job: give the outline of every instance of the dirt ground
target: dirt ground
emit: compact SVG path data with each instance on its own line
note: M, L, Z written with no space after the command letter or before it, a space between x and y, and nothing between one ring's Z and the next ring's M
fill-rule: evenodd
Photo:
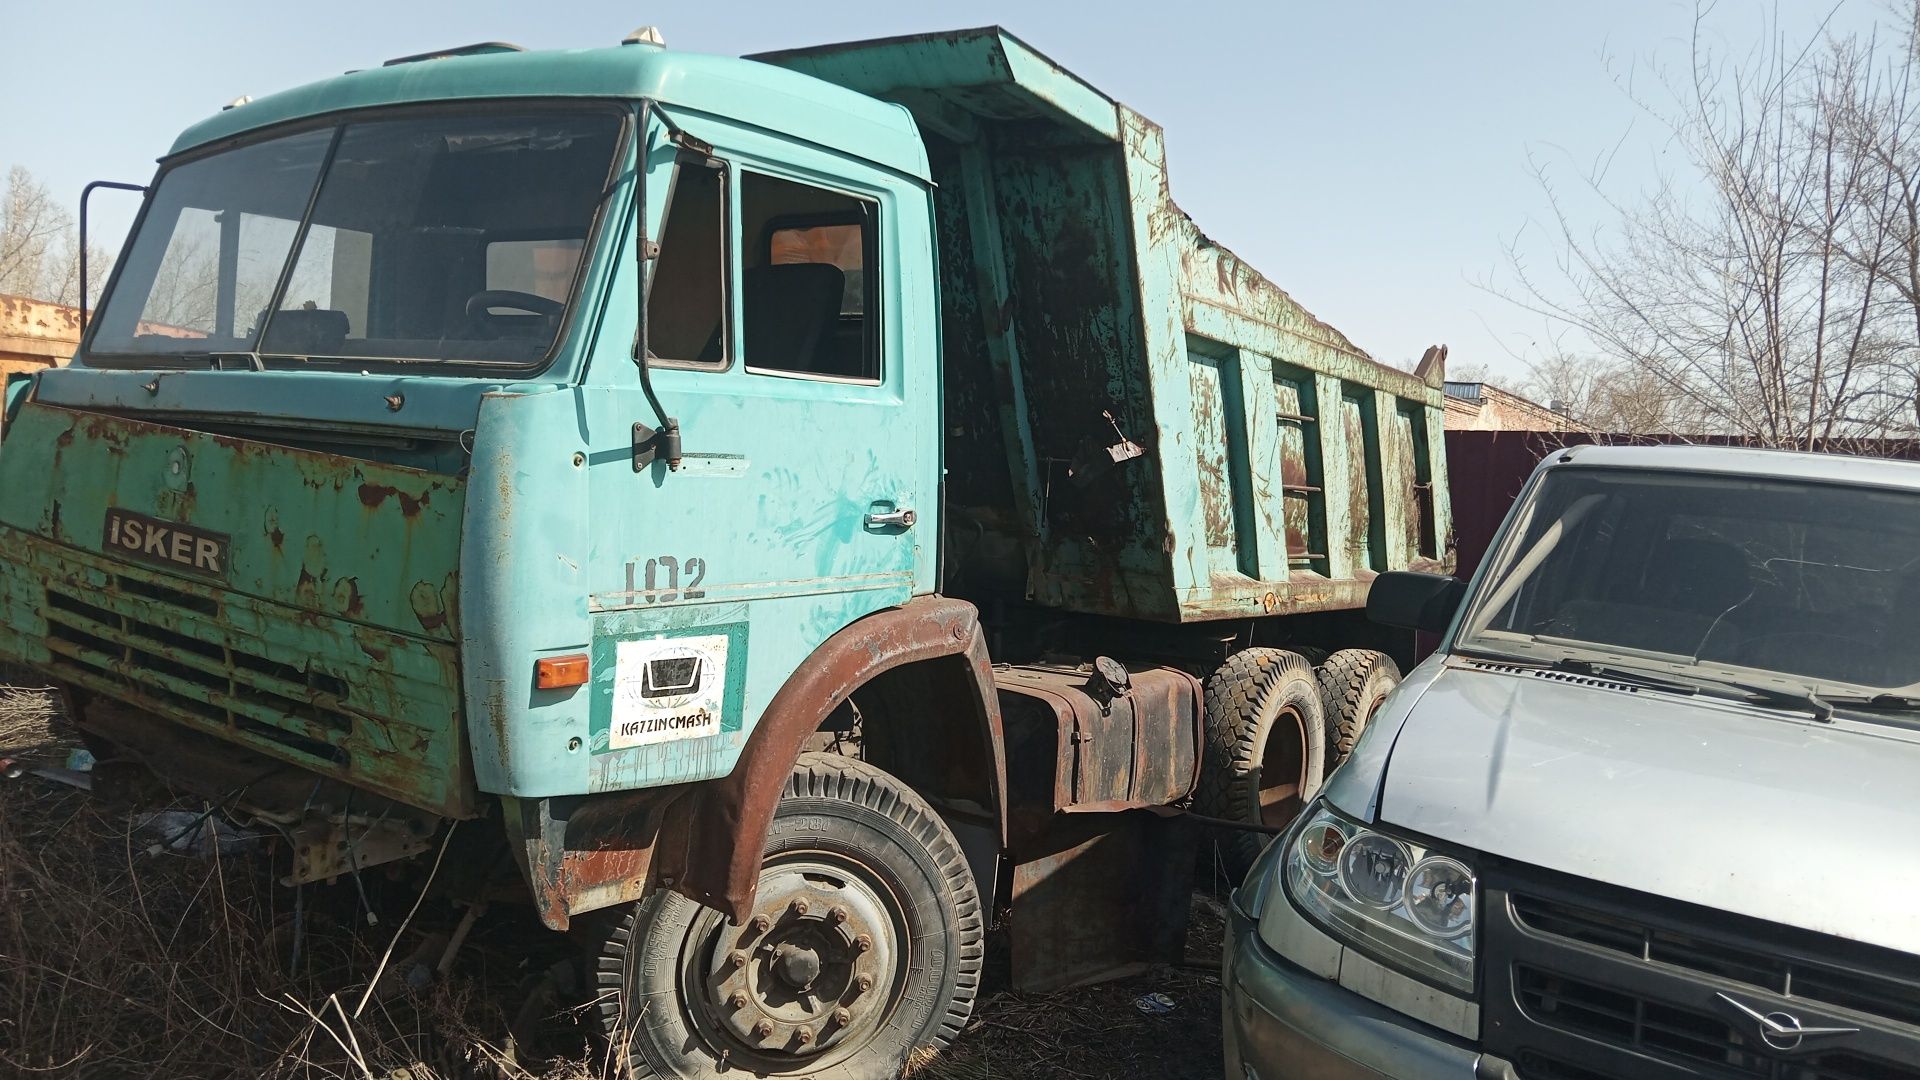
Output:
M147 822L31 770L60 768L70 747L46 694L8 688L0 671L0 755L25 774L0 781L0 1074L64 1078L135 1076L389 1080L587 1080L612 1074L576 1013L558 1012L538 1053L509 1050L509 1018L567 946L539 928L527 909L499 905L483 914L447 975L429 978L430 959L462 913L449 902L421 898L415 882L368 873L360 883L297 891L277 886L260 845L196 829L204 854L177 851L180 821L194 822L204 807L182 803L175 819ZM1213 896L1196 893L1186 963L1117 982L1045 995L1019 995L1008 989L1005 935L991 940L985 992L965 1033L947 1052L913 1069L914 1080L1213 1080L1221 1074L1219 1042L1221 908ZM1156 992L1172 1003L1145 1012L1136 1002ZM386 972L378 995L366 992L375 971Z

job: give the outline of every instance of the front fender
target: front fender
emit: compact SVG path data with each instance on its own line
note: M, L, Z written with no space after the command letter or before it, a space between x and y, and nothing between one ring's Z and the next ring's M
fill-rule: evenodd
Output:
M772 699L730 775L701 785L694 797L681 802L689 821L686 843L658 853L654 879L701 903L744 920L752 902L767 832L788 774L804 746L833 710L874 677L905 665L947 657L964 656L970 676L970 704L992 775L986 778L1003 846L1006 826L1006 770L1002 724L988 651L975 607L949 598L922 597L859 619L831 636L790 676Z

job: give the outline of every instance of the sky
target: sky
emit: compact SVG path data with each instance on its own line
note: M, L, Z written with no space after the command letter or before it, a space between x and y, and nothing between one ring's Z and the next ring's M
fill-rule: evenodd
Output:
M1510 250L1540 269L1552 266L1552 212L1535 170L1544 168L1575 211L1579 230L1605 226L1605 213L1582 179L1597 174L1609 195L1628 198L1670 174L1684 178L1684 163L1625 85L1647 95L1660 68L1686 64L1695 15L1693 0L1456 0L1450 3L1351 0L1148 3L871 2L520 0L332 0L319 6L173 0L165 4L90 0L83 20L72 3L9 0L8 35L17 44L0 70L0 170L22 164L71 204L89 179L146 181L176 133L242 94L255 96L433 48L500 39L536 49L612 44L640 24L658 25L670 49L733 54L990 24L1001 24L1055 61L1165 127L1172 197L1206 231L1380 360L1409 368L1428 344L1447 343L1453 366L1485 364L1499 380L1518 383L1556 331L1500 293L1514 291ZM1719 0L1703 23L1713 48L1741 55L1773 31L1799 42L1826 24L1843 31L1884 17L1884 0ZM94 232L115 251L135 208L133 197L104 192L95 195Z

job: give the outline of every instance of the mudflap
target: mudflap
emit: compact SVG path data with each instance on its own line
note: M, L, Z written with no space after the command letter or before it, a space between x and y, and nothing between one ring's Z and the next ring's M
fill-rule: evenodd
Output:
M1179 963L1184 955L1199 830L1189 817L1139 809L1118 812L1056 815L1043 835L1033 838L1033 849L1016 853L1012 879L1012 974L1016 990L1038 992L1128 976L1155 965Z

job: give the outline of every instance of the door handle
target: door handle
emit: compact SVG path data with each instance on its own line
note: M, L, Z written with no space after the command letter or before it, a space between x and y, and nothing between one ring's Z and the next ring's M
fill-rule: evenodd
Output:
M864 522L867 527L891 527L911 528L917 520L917 514L913 508L901 508L886 512L870 512L865 515Z

